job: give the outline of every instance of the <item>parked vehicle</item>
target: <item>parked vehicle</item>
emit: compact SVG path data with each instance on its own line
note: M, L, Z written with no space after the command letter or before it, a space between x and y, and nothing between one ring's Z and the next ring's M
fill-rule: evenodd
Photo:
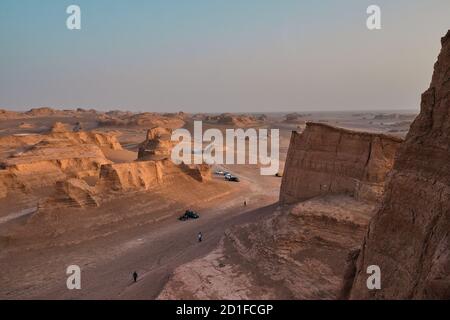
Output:
M214 174L219 175L224 175L225 174L224 171L218 170L214 172L216 173Z
M184 214L178 218L181 221L185 221L191 219L198 219L200 216L195 212L191 210L186 210Z
M226 175L225 178L225 180L233 182L240 182L239 178L230 174L231 175Z

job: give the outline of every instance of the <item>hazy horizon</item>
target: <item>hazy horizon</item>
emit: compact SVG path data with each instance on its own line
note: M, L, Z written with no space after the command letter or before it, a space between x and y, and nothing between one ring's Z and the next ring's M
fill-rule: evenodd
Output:
M87 109L162 112L207 112L212 113L235 112L247 113L280 112L386 111L419 110L420 94L428 88L440 45L439 40L449 28L450 0L414 1L361 0L331 1L305 1L287 0L280 2L264 0L230 1L147 1L65 0L23 1L3 0L0 4L0 108L22 111L43 106L64 109L83 108ZM70 32L66 27L66 8L72 4L80 5L82 14L82 30ZM366 8L372 4L380 5L382 14L382 30L370 31L366 28Z

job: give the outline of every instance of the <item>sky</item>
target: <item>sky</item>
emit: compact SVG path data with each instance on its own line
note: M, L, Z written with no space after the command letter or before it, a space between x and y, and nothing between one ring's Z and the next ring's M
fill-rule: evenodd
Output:
M69 0L0 0L0 109L25 110L35 107L115 109L162 112L255 112L419 109L420 95L429 85L435 61L440 49L440 39L450 27L450 0L320 0ZM73 3L81 8L81 30L69 30L66 26L66 8ZM368 30L366 8L373 3L381 8L381 30Z

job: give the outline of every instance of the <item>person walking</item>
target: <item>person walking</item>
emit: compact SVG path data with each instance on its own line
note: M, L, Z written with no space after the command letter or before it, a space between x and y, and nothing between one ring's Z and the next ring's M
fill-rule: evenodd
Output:
M198 242L202 242L202 240L203 236L201 232L199 232L198 235Z
M134 271L133 274L133 279L136 284L138 276L138 275L136 271Z

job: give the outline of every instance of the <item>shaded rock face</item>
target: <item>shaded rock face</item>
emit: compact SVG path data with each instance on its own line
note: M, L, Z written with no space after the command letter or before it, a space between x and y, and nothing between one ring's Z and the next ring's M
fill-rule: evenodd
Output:
M148 130L146 140L140 144L138 154L138 161L157 160L162 160L171 157L171 152L176 142L171 141L172 130L164 128L159 127L155 127Z
M60 181L56 183L56 191L54 197L50 198L39 204L38 211L68 207L78 208L93 207L99 207L99 201L96 195L95 189L87 184L84 180L72 178L65 181Z
M347 272L346 259L363 240L375 203L357 201L351 197L334 195L310 200L291 206L277 208L270 217L259 222L236 226L226 232L219 245L215 250L206 256L178 267L158 298L163 299L338 299L341 295L342 280Z
M200 182L204 182L212 179L212 173L211 166L207 164L191 165L187 165L183 163L178 166L184 171L184 172L196 180Z
M387 184L384 198L381 207L372 220L357 262L357 268L350 299L450 299L450 96L450 30L442 40L442 50L435 66L430 88L422 95L421 112L414 122L404 144L399 151L391 177ZM369 265L378 265L381 270L381 290L369 291L366 286L367 275L366 270Z
M402 140L397 138L386 135L352 131L317 123L308 123L305 131L301 134L293 132L291 139L281 186L280 199L281 203L293 203L309 199L320 195L344 193L365 200L378 200L383 192L384 184L387 174L392 168L395 154Z

